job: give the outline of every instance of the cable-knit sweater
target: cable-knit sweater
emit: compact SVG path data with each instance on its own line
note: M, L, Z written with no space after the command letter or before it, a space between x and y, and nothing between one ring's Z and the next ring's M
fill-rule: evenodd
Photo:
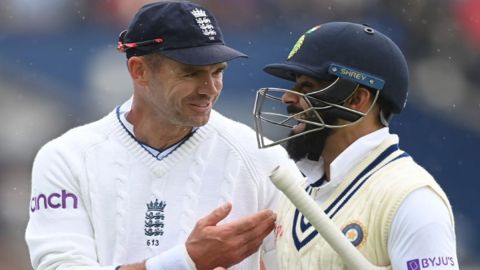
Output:
M167 156L159 160L151 155L121 124L114 112L95 122L73 129L43 146L35 158L32 175L32 192L30 204L30 217L26 233L32 264L35 269L114 269L117 265L139 262L162 253L163 269L191 269L184 245L185 241L197 220L227 201L233 202L233 210L224 222L250 214L262 209L276 207L277 191L267 178L277 164L296 168L281 146L261 150L257 148L255 134L251 128L231 120L213 111L209 123L199 128L192 136ZM258 269L260 254L257 252L231 269ZM268 254L275 246L270 235L264 242L264 251Z

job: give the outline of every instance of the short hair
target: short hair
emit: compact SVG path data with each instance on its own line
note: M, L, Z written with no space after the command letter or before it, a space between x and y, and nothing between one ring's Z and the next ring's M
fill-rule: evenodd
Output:
M148 67L153 70L158 70L158 69L161 65L161 64L166 57L160 53L152 53L148 54L141 56L144 60Z

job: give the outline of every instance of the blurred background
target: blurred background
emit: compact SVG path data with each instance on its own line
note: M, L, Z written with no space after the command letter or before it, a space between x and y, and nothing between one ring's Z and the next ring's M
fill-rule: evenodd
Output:
M220 23L228 44L250 55L249 60L238 60L231 62L225 76L225 88L216 109L237 120L253 126L252 107L256 89L264 86L290 87L288 83L267 75L261 71L265 64L284 60L295 42L304 31L320 23L335 20L345 20L368 24L390 36L401 48L407 57L410 66L411 88L406 111L394 119L391 129L400 135L402 147L433 174L450 198L455 213L459 261L461 269L480 269L480 211L479 153L480 147L480 1L475 0L254 0L207 0L198 2L213 11ZM139 7L151 1L135 0L0 0L0 115L4 117L0 131L0 242L0 269L31 269L23 236L28 216L31 166L35 154L42 145L72 127L98 119L131 96L130 80L126 71L125 56L116 51L117 34L127 27L128 22Z

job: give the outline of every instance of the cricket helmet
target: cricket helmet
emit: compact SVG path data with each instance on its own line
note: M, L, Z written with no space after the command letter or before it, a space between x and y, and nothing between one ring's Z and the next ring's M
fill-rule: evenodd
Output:
M381 107L382 122L386 125L392 114L400 113L405 106L407 98L409 77L407 64L403 54L396 44L387 36L367 25L345 22L331 22L314 27L303 34L298 40L292 49L285 62L266 65L264 71L274 76L295 82L298 75L305 75L321 81L333 82L328 86L309 93L303 94L289 90L274 88L262 88L257 91L254 112L259 143L261 148L287 141L289 137L266 146L263 142L262 122L290 127L289 121L293 118L317 126L307 131L312 132L326 128L339 128L346 125L336 126L325 122L322 115L329 114L330 118L340 118L354 123L367 114L343 106L344 102L361 86L371 90L375 95L375 100ZM304 113L315 115L315 119L303 120L298 113L293 116L284 115L284 119L279 112L268 113L264 110L263 105L266 99L281 101L280 95L285 92L295 93L302 96L310 106ZM295 138L305 133L294 135Z

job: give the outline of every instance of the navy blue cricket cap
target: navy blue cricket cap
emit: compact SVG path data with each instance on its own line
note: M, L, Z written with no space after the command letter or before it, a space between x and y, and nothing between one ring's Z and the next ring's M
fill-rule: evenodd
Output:
M197 4L185 1L164 1L148 4L139 9L126 30L120 34L117 48L121 51L126 53L127 58L134 56L140 56L157 52L178 62L190 65L206 65L224 62L240 57L247 57L247 55L225 45L222 32L215 18L211 12Z
M404 107L407 99L409 78L407 63L403 54L396 44L384 34L366 25L347 22L330 22L312 28L303 34L294 46L284 63L272 64L265 66L264 71L272 75L295 82L297 75L305 75L320 80L333 80L337 77L329 71L330 67L337 65L379 78L385 82L380 92L380 101L390 112L399 113Z

